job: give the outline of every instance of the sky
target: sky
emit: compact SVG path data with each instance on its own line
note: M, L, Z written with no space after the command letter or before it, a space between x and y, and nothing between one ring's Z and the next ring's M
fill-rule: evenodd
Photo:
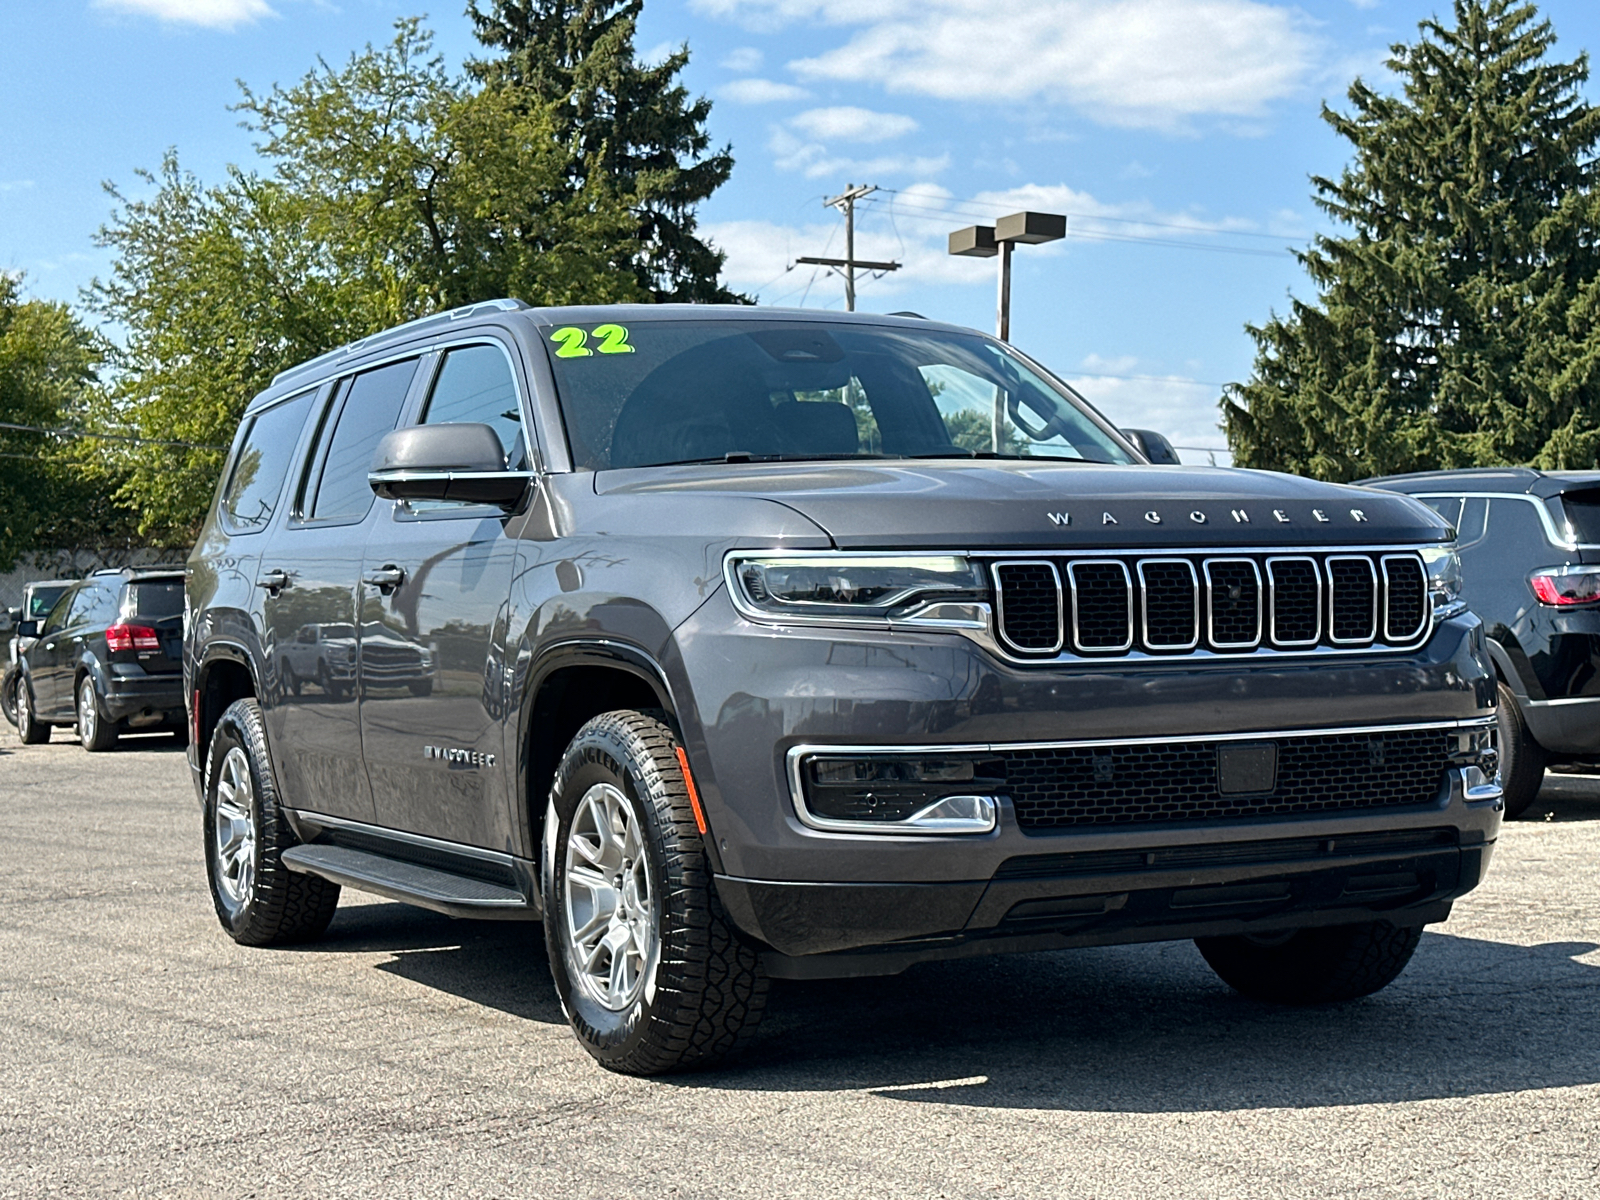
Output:
M1068 239L1015 252L1011 341L1066 379L1119 424L1162 431L1196 463L1225 446L1216 408L1223 384L1247 379L1255 350L1245 327L1314 294L1291 251L1330 227L1312 202L1309 175L1337 175L1349 151L1318 116L1324 100L1338 109L1353 78L1389 87L1383 64L1390 43L1414 39L1418 21L1450 12L1448 0L850 0L646 0L637 46L647 60L688 44L687 87L714 100L708 132L737 159L731 181L699 210L705 235L727 253L726 282L765 304L843 309L843 282L823 269L794 265L796 256L843 256L843 219L823 202L855 183L879 188L858 205L857 257L903 264L895 273L857 281L859 310L915 313L993 331L996 260L949 257L945 240L952 230L1026 208L1068 215ZM255 165L251 139L230 110L241 79L255 90L296 81L322 59L337 65L369 42L386 42L397 17L424 14L450 64L481 52L456 1L433 11L409 0L2 0L0 21L0 269L23 274L28 295L80 304L80 289L112 266L94 235L113 210L105 183L136 197L168 148L204 180L219 180L228 164ZM1600 7L1591 0L1550 0L1539 8L1553 22L1562 58L1600 44Z

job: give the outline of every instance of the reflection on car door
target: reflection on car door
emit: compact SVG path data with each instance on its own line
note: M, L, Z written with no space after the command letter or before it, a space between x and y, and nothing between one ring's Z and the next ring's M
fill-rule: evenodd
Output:
M501 717L504 691L505 618L517 547L505 534L506 513L491 507L453 503L381 502L364 554L360 628L362 672L361 727L369 776L381 825L466 844L503 850L512 846L511 808L503 786ZM507 353L497 344L453 348L441 361L420 423L482 422L497 429L509 468L524 469L527 457L517 390Z
M287 523L274 534L261 560L258 581L265 587L263 655L279 682L265 716L277 766L289 806L365 822L374 820L373 802L362 761L356 681L359 669L356 633L357 603L362 546L373 515L373 496L366 478L375 443L395 426L416 368L414 359L363 372L342 383L320 417Z

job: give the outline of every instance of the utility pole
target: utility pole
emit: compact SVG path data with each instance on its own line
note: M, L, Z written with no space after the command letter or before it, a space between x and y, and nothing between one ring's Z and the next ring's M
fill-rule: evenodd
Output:
M856 260L854 252L854 211L855 201L877 190L876 185L860 185L848 184L845 192L824 201L825 207L837 208L844 214L846 225L846 253L843 259L806 256L797 258L795 263L841 268L845 280L847 311L855 311L855 271L858 267L866 270L887 272L899 269L899 263Z

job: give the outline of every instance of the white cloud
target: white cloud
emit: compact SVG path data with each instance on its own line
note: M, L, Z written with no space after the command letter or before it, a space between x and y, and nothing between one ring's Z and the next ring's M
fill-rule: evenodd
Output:
M32 189L35 185L35 181L30 179L0 181L0 194L22 191Z
M804 89L791 84L782 83L760 78L748 78L734 81L723 86L719 91L722 97L734 103L754 105L803 100L811 94Z
M878 112L858 107L843 106L807 110L790 119L789 124L811 138L872 143L901 137L918 129L918 123L910 117L900 114Z
M1107 377L1132 373L1138 361L1126 356L1103 361L1130 369L1112 370L1108 364L1101 373L1064 376L1068 382L1118 427L1150 429L1165 435L1179 450L1180 460L1186 464L1208 464L1212 459L1211 448L1216 448L1215 465L1231 465L1217 407L1219 388L1179 375L1149 375L1136 379Z
M1271 102L1297 91L1314 67L1317 47L1307 18L1294 9L1258 0L1012 0L1000 10L989 0L692 0L697 10L768 30L798 20L858 28L845 44L790 65L805 78L880 85L892 92L925 94L947 99L1014 103L1037 100L1071 103L1106 124L1180 129L1196 117L1260 117Z
M761 50L753 47L742 47L734 50L723 58L720 65L728 70L740 73L749 73L759 70L765 60Z
M774 127L769 143L778 169L802 172L808 178L849 174L860 176L928 177L943 172L950 164L949 155L929 156L896 155L859 159L835 155L819 142L808 142L781 126Z
M261 18L278 15L265 0L94 0L96 6L109 10L156 17L164 22L190 24L219 29L231 29L241 24L251 23Z

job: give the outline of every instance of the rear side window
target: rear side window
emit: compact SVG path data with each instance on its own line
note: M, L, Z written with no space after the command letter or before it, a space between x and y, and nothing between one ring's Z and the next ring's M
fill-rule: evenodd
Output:
M526 460L519 402L510 366L503 352L497 346L479 345L452 350L447 354L422 419L422 424L465 423L489 424L499 437L505 457L506 470L519 470L525 468Z
M367 478L377 443L395 427L418 362L414 358L360 374L353 378L338 416L308 515L315 520L363 518L375 498Z
M111 625L117 618L118 588L98 584L82 587L74 598L70 614L67 619L69 626L88 625Z
M1575 541L1584 544L1600 544L1600 490L1564 493L1561 499L1568 523L1573 530Z
M263 528L272 520L291 462L291 457L312 399L312 393L308 392L269 409L252 419L224 494L221 508L224 524L234 533L251 533Z
M1464 497L1429 497L1422 498L1422 502L1441 516L1454 528L1459 530L1464 502Z
M184 597L184 583L180 580L149 580L130 583L123 606L123 615L130 618L135 617L158 619L176 616L182 614Z

